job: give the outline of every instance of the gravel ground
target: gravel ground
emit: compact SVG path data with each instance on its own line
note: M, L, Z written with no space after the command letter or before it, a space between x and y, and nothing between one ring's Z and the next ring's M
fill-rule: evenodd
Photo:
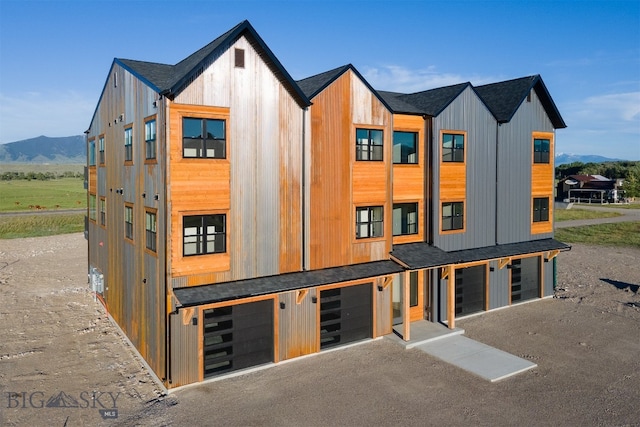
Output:
M572 251L559 254L558 290L555 297L463 319L456 323L472 338L535 362L539 367L494 384L433 358L417 349L405 350L386 338L281 364L271 368L177 390L165 396L88 291L86 272L86 244L81 233L61 236L0 241L0 319L2 338L0 345L0 425L14 426L65 425L272 425L276 426L467 425L616 425L640 425L640 249L574 245Z

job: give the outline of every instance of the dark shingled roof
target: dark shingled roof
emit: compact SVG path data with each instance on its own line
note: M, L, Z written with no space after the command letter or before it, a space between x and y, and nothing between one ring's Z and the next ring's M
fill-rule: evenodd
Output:
M173 66L171 65L115 58L115 62L120 64L161 94L170 96L183 88L185 83L201 72L206 62L216 57L226 50L235 40L244 35L249 41L274 74L286 88L299 105L305 107L311 105L308 99L289 74L248 21L245 20L210 43Z
M425 114L421 109L409 103L405 102L402 98L402 96L406 96L406 94L394 92L382 91L377 91L380 95L387 103L391 108L393 113L412 114L418 114L420 115Z
M540 76L539 75L525 77L501 82L479 86L475 88L475 90L488 107L498 122L503 123L509 122L531 90L534 89L553 125L555 129L567 127Z
M472 87L469 82L443 87L410 94L400 95L396 97L398 100L411 105L418 109L422 113L434 117L438 116L442 111L468 87ZM395 111L398 112L408 113L404 111Z
M289 273L273 276L250 279L192 287L178 288L173 291L181 307L186 307L250 297L313 287L317 286L381 276L403 272L403 268L393 261L378 261L366 263L309 271Z
M498 245L480 248L453 251L447 252L423 242L395 245L391 254L393 258L411 270L439 267L447 265L464 263L522 255L553 250L570 250L571 247L554 239L549 238L524 242Z

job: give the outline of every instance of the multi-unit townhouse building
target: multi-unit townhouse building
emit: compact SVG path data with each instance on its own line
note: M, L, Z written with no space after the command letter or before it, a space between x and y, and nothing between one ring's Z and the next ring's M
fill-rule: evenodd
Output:
M409 340L411 322L430 320L454 328L456 318L553 294L556 255L569 247L553 239L553 157L556 129L566 126L539 75L476 87L467 83L410 94L376 91L351 64L295 82L251 25L246 20L174 66L115 58L87 133L88 260L91 283L110 314L158 378L171 388L244 368L278 362L341 345L396 332Z

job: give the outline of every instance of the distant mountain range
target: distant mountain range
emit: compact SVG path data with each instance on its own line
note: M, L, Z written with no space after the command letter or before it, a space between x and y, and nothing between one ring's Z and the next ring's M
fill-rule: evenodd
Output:
M0 163L26 163L41 164L45 163L68 164L84 164L86 160L86 149L84 135L51 138L43 136L4 144L0 144ZM595 155L580 155L564 153L558 153L555 158L556 166L575 162L590 163L597 163L622 160Z
M65 137L51 137L43 136L4 144L0 144L0 163L23 163L42 164L46 163L65 164L82 164L86 163L86 149L84 136L80 135Z

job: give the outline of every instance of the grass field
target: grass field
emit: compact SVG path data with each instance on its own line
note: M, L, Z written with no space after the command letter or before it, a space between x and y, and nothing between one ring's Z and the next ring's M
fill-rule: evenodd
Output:
M602 211L583 210L577 209L556 209L554 212L554 219L559 222L562 221L575 220L604 218L621 216L621 213Z
M566 243L581 243L598 245L619 246L630 246L640 248L640 222L623 222L621 223L602 224L580 227L573 227L556 229L554 238Z
M575 203L574 205L577 209L581 206L585 206L597 208L605 208L628 209L640 209L640 203L636 202L635 203L625 204L587 204L583 203L581 204Z
M44 181L34 180L22 180L0 181L0 212L24 211L45 209L50 210L60 209L81 208L86 207L86 191L83 187L83 180L80 178L62 178Z
M2 172L22 172L26 174L30 172L40 172L45 173L50 172L56 174L61 174L65 172L83 173L84 168L84 164L32 164L10 163L3 163L0 168Z
M81 232L84 230L84 212L76 214L58 214L44 215L40 214L9 216L0 216L0 239L4 239L45 236Z

